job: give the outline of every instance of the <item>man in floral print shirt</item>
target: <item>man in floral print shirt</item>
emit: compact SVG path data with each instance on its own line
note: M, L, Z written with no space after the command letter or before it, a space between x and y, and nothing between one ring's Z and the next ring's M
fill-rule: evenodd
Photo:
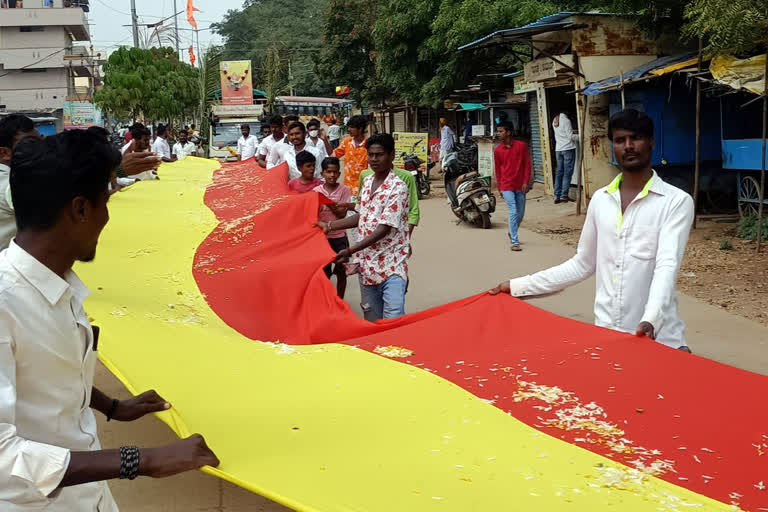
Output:
M327 223L317 222L325 232L357 227L358 242L337 254L336 261L343 262L351 257L360 266L362 307L366 321L376 321L383 318L396 318L405 314L404 308L408 276L407 259L410 240L408 219L410 198L408 187L393 171L395 148L394 140L390 134L376 134L367 140L368 163L374 174L365 178L359 194L355 215Z

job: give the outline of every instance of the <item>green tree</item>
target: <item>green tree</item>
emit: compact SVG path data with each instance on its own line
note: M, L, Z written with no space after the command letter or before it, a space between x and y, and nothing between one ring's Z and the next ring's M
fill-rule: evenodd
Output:
M703 37L707 43L707 49L717 52L744 53L752 50L759 44L768 42L768 0L693 0L687 8L685 14L688 23L683 33L691 37Z
M333 85L350 87L350 96L359 103L379 104L390 95L390 91L376 71L375 62L376 54L373 36L374 25L381 12L382 0L330 0L323 24L322 49L317 56L317 72Z
M104 67L104 87L94 95L95 103L115 117L137 119L141 114L148 120L170 120L194 115L199 107L201 97L198 70L180 61L172 48L155 48L148 50L123 47L112 53Z
M279 55L280 66L284 73L287 89L294 88L296 95L314 95L327 96L333 93L332 84L316 73L314 56L321 51L322 22L329 0L298 0L288 3L277 0L246 0L242 9L228 11L222 22L213 25L213 30L224 38L224 60L251 60L253 64L255 86L265 89L267 77L265 69L268 53L272 59ZM287 76L290 63L291 77ZM276 53L271 48L278 49Z
M520 68L525 55L530 51L524 47L510 47L477 51L467 55L456 50L461 46L476 40L497 30L518 27L560 10L555 4L543 1L525 0L515 3L499 0L443 0L438 14L430 26L432 34L425 42L420 51L422 61L435 63L432 77L422 85L421 100L423 104L434 105L443 99L453 87L472 78L481 72L500 71L512 71Z

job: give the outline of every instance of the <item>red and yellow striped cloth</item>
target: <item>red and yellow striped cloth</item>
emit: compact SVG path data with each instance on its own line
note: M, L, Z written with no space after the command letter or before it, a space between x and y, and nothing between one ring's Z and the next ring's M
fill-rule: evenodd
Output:
M655 343L556 316L509 297L481 295L374 326L358 319L320 271L333 255L323 235L313 227L319 200L317 194L292 195L285 185L285 169L262 170L251 163L228 164L214 173L215 163L191 158L161 167L161 181L137 184L111 201L112 220L102 236L97 262L77 269L94 293L86 308L102 330L101 359L133 391L153 386L175 406L159 416L181 435L201 431L222 461L220 468L205 470L301 511L480 510L768 510L768 378L677 351ZM114 268L130 268L135 278L128 281Z

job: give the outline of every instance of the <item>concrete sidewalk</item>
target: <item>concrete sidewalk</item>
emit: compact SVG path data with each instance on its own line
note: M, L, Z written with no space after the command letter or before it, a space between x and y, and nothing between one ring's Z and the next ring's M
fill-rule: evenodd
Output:
M574 249L523 228L520 235L524 250L518 254L509 251L506 233L506 207L501 201L495 214L493 230L484 230L457 224L444 199L435 197L422 201L422 222L414 235L411 280L407 301L407 311L415 312L487 290L507 278L525 274L562 262L573 254ZM113 481L110 485L123 512L228 511L276 512L289 510L266 499L200 472L195 472L161 480L140 479L134 482ZM692 350L698 355L768 375L768 328L684 295L681 299L681 315L688 325L687 338ZM153 417L127 424L106 423L100 418L101 443L107 448L130 444L149 446L171 442L176 438L167 427ZM535 305L565 317L591 323L593 319L594 280L590 279L557 295L530 301ZM96 385L109 395L127 398L127 393L113 376L101 366L97 369ZM547 201L528 203L527 218L552 214ZM347 299L360 315L359 290L355 279L351 279Z

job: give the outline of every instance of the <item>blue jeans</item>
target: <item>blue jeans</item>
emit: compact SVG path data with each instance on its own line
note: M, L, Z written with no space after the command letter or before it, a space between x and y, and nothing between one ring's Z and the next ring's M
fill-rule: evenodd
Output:
M364 315L365 320L372 322L382 319L386 319L397 318L405 314L405 296L407 288L407 282L401 277L396 275L390 277L382 283L378 285L361 285L361 305Z
M518 229L524 217L526 200L525 195L520 189L515 191L501 191L502 195L507 205L509 213L509 236L512 245L519 245L518 234Z
M569 190L574 169L576 149L556 152L557 167L554 188L554 197L557 199L567 199L569 196Z

